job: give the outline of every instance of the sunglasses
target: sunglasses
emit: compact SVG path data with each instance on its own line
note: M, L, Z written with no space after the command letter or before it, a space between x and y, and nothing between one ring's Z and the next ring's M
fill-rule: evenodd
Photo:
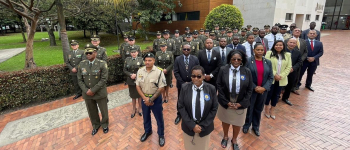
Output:
M188 49L184 48L183 51L190 51L192 49Z
M232 58L231 61L242 61L242 59L238 59Z
M203 76L200 75L196 76L196 75L191 75L191 78L196 78L197 76L197 79L199 79Z
M84 54L88 55L92 55L94 53L92 52L87 52Z

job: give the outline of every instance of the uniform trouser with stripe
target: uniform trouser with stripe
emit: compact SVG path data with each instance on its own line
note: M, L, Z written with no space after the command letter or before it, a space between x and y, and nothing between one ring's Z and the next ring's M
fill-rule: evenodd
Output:
M164 137L164 125L163 112L162 101L162 97L161 95L153 101L155 103L151 106L146 106L142 98L142 109L143 113L144 127L145 133L149 133L152 132L151 112L152 111L157 122L157 126L158 131L157 132L159 136L160 137Z

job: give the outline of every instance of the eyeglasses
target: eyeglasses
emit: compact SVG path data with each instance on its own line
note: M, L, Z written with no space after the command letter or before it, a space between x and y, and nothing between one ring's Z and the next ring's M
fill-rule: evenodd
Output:
M190 51L192 49L188 49L184 48L183 51Z
M87 52L84 54L88 55L92 55L94 53L92 52Z
M199 79L203 76L200 75L196 76L197 75L191 75L191 78L195 78Z
M232 58L231 61L242 61L242 59Z

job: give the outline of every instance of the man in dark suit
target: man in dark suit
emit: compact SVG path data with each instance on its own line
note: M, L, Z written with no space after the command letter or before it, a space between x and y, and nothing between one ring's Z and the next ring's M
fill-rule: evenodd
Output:
M175 59L173 71L174 71L174 75L176 79L176 84L178 91L178 99L180 93L182 84L187 82L191 82L191 70L194 66L199 65L199 62L197 57L193 55L190 55L191 51L191 45L187 44L184 44L182 48L183 53L184 54L179 56ZM175 124L177 124L180 122L181 118L181 116L179 112L177 112L177 116L175 120Z
M205 43L205 49L200 51L198 55L199 64L204 68L205 72L205 81L215 86L216 88L216 78L218 73L221 66L221 55L215 51L212 50L213 46L213 42L211 39L207 39Z
M220 54L221 62L222 62L222 66L226 65L227 56L230 51L232 51L232 48L228 47L226 47L227 43L227 38L221 38L219 42L220 44L220 46L214 47L213 50Z
M309 26L310 28L306 30L303 31L301 37L302 38L305 40L309 39L308 38L308 34L310 30L315 30L317 35L315 38L315 40L316 40L320 41L320 37L321 35L320 31L319 31L315 29L316 25L316 23L315 22L311 22Z
M297 47L296 46L296 39L294 38L290 38L287 42L287 48L286 50L291 53L292 67L289 75L288 76L288 83L286 87L285 86L285 91L282 97L282 100L289 105L292 106L292 103L288 100L290 95L290 93L298 76L298 74L297 69L298 71L300 67L301 69L302 62L301 58L301 54Z
M229 47L233 49L234 50L238 49L241 50L246 51L245 47L243 45L239 44L240 40L239 36L234 36L233 39L233 44L230 44L226 46Z
M303 60L303 65L300 73L300 77L298 86L302 85L301 84L300 82L302 77L306 70L307 68L307 77L305 87L311 91L315 91L314 90L311 86L312 82L312 78L315 71L316 71L317 67L319 64L319 59L323 54L323 46L322 42L314 39L317 37L317 32L314 30L310 30L308 34L308 40L306 40L308 52L307 58L304 62Z
M259 33L259 36L255 38L255 42L259 43L263 43L262 44L264 47L265 54L264 52L265 55L268 50L269 50L268 41L265 37L264 39L265 35L265 31L264 29L260 29L258 33Z

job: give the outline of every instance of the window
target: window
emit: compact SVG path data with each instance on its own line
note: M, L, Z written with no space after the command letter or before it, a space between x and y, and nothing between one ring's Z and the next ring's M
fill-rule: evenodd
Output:
M310 14L306 14L306 21L310 21Z
M319 15L316 15L315 20L318 21L319 21Z
M285 20L292 21L293 15L293 13L286 13L286 17Z
M162 17L160 21L168 21L172 20L172 15L169 16L171 17L167 19L167 17L166 19L167 14L162 14Z
M192 20L200 20L200 11L195 11L193 12L187 12L177 13L177 21Z

